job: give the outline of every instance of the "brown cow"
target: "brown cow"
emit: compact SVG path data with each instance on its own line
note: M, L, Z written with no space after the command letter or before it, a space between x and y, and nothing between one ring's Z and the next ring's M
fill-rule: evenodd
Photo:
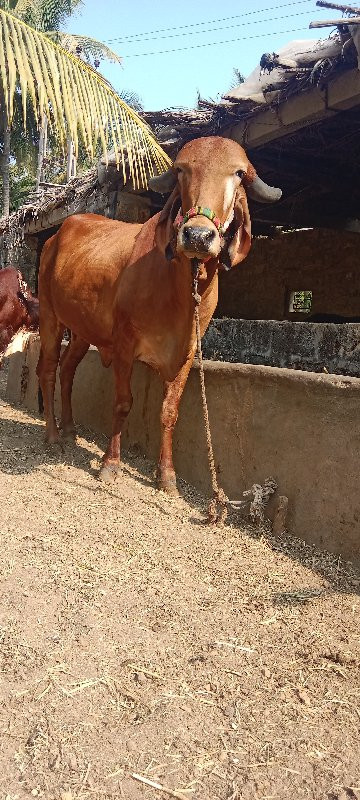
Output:
M203 262L199 283L201 334L205 332L218 302L218 267L231 268L246 257L251 245L250 221L246 193L261 202L271 202L279 198L282 192L266 185L258 178L243 149L234 141L218 137L209 137L192 141L183 147L169 173L150 180L150 187L162 193L172 192L163 210L142 225L115 221L89 214L70 217L46 244L42 255L39 278L41 352L38 370L44 401L47 442L58 442L59 434L54 414L54 384L64 326L73 331L73 337L61 360L60 373L62 400L62 434L66 437L75 435L71 407L71 389L76 368L91 343L97 346L104 364L113 363L115 379L115 397L112 435L103 459L100 477L105 480L113 479L119 471L121 430L132 404L130 381L134 360L144 361L160 373L165 385L161 419L162 438L158 475L160 488L176 491L176 480L172 458L172 436L178 413L179 403L195 353L194 301L192 295L191 259L196 258Z
M22 276L21 272L12 267L0 269L0 358L5 352L12 339L18 331L22 328L29 330L33 330L37 329L39 322L39 304L37 299L32 294Z

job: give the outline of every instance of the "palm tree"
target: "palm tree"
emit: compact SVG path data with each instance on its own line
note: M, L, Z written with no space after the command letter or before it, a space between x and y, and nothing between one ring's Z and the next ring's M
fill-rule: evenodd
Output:
M8 179L5 168L9 164L10 134L14 111L14 99L21 98L24 129L27 124L27 97L31 102L31 108L40 127L48 124L64 151L68 140L72 142L76 156L80 139L90 157L94 156L96 145L100 141L105 155L111 142L125 181L129 172L136 186L146 185L147 174L165 170L170 164L169 158L156 142L150 129L89 62L95 52L97 61L101 50L102 56L120 58L99 42L55 31L45 34L25 22L19 15L36 22L31 15L42 10L42 26L50 17L51 9L56 8L56 23L69 8L73 9L80 4L78 0L41 0L2 0L0 10L0 100L3 148L2 152L3 196L4 214L8 213ZM80 47L85 59L79 58ZM71 40L73 53L69 50Z

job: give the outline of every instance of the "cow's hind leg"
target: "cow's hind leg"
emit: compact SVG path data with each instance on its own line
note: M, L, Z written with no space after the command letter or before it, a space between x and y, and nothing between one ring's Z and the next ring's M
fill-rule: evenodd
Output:
M76 432L72 414L71 396L74 377L77 367L89 348L89 344L76 335L72 334L71 339L60 359L60 377L62 410L60 426L62 432L62 438L66 440L76 439Z
M161 413L161 444L160 455L157 472L157 482L158 488L163 490L170 494L177 495L176 480L176 476L173 463L173 455L172 451L173 433L178 416L179 405L181 398L194 358L194 353L192 353L187 360L175 379L171 382L164 383L164 398Z
M45 307L44 303L41 312L40 328L41 348L37 369L43 400L46 426L45 439L50 445L59 441L59 433L54 413L54 394L55 388L56 372L60 354L61 344L64 327L56 317L51 309Z
M103 457L103 461L99 477L101 481L110 482L117 478L120 467L120 452L121 434L124 423L130 411L132 404L132 396L130 383L133 364L133 356L134 348L130 341L127 346L122 347L121 356L114 351L113 365L115 381L115 394L112 429L112 434L106 451Z

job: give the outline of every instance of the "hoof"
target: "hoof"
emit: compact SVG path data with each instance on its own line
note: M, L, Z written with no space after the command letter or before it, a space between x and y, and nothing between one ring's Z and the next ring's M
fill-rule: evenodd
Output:
M176 486L176 484L162 484L158 483L158 489L162 491L163 491L170 496L175 497L179 497L179 492Z
M49 453L54 455L55 457L64 455L64 443L58 438L56 439L45 439L45 445L46 449Z
M60 439L59 433L58 432L56 433L46 434L45 437L45 445L49 447L52 447L61 444Z
M156 482L158 489L165 492L169 495L175 497L180 496L176 485L176 479L175 475L170 475L166 476L166 475L161 476L158 473Z
M116 464L111 464L107 463L102 466L99 475L99 481L106 483L111 483L115 481L120 471L120 466Z
M65 442L75 442L76 440L76 432L75 428L70 428L72 429L63 429L61 433L61 440Z

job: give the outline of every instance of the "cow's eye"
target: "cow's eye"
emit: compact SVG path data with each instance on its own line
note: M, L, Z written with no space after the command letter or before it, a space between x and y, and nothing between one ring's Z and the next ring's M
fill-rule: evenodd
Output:
M245 171L243 170L238 170L236 173L236 174L241 180L244 177L245 173Z

